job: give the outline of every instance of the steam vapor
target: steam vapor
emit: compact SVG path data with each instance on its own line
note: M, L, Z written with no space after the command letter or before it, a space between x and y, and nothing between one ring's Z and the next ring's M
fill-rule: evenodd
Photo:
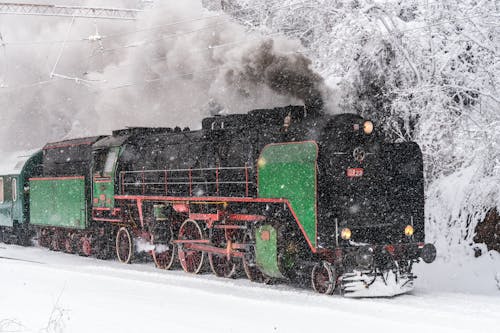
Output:
M144 12L135 23L84 19L76 19L64 44L69 26L69 19L1 16L0 28L5 46L0 45L0 120L2 127L0 134L0 150L8 150L41 147L45 142L71 137L101 134L108 134L111 130L131 126L188 126L199 129L201 118L215 112L240 113L253 109L304 103L308 108L321 109L327 91L321 77L311 69L311 62L298 52L301 48L300 42L279 37L270 37L247 31L224 14L207 11L198 0L182 0L159 4L151 10ZM49 78L50 73L61 51L61 57L54 71L71 79ZM104 37L101 41L83 41L92 34ZM124 1L112 7L135 7L130 1ZM104 6L91 1L87 5Z

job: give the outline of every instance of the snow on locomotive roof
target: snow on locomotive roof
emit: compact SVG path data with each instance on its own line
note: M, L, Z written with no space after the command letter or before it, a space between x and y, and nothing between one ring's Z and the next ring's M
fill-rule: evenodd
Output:
M31 150L15 152L0 152L0 175L16 175L21 173L23 167L30 157L31 157L36 153L40 151L40 149L33 149Z

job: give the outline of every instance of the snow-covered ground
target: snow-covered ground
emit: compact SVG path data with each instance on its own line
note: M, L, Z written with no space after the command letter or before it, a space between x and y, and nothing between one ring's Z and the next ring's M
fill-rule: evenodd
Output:
M407 332L497 332L500 326L500 293L491 282L487 287L479 275L449 263L436 263L427 266L419 265L416 270L420 276L412 293L392 298L362 299L348 299L337 296L324 296L282 285L262 285L251 283L245 279L230 280L217 278L209 274L194 276L178 271L162 271L155 269L151 263L123 265L115 261L106 261L53 252L39 248L29 248L0 244L0 332L218 332L282 332L335 331L347 329L354 331L390 332L398 329ZM460 292L463 281L469 281L470 287ZM491 274L495 274L497 267L492 267ZM450 283L445 282L452 271Z

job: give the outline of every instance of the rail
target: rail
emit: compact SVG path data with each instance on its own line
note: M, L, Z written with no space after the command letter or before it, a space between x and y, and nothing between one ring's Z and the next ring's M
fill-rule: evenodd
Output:
M251 178L251 174L254 169L250 166L246 165L242 167L219 167L203 168L169 169L146 170L124 171L120 171L120 188L121 194L163 195L170 196L176 196L185 195L194 196L214 196L229 195L233 196L238 195L248 197L254 186Z

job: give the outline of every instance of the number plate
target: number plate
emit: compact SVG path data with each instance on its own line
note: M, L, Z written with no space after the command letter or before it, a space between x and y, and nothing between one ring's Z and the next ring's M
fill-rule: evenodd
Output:
M362 168L348 168L346 173L347 177L351 178L358 177L362 177L364 173L364 169Z

